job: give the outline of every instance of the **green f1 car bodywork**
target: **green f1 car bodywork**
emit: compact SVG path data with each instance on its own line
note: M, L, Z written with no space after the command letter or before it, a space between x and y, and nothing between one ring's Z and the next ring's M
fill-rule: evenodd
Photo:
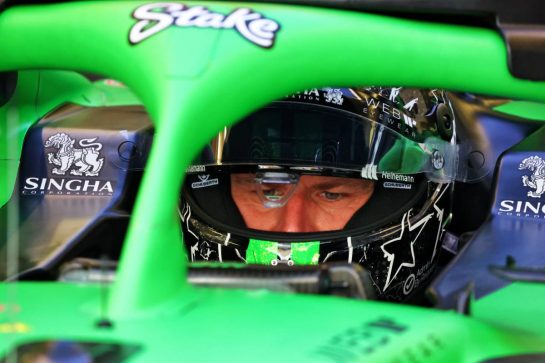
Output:
M545 83L515 78L509 71L506 46L500 34L492 29L408 19L364 12L296 5L213 2L174 2L155 7L139 1L81 1L41 5L13 5L0 12L0 72L17 72L17 87L0 108L0 206L5 204L13 192L26 130L49 112L68 102L88 107L142 103L149 114L155 129L154 141L126 236L115 282L109 285L50 282L8 282L0 284L0 362L21 361L29 345L62 341L85 346L97 362L255 361L324 362L506 362L542 361L545 354L545 284L537 282L516 282L469 303L468 313L335 297L287 294L258 290L232 290L191 286L186 280L187 262L176 212L184 173L192 158L218 130L277 98L308 87L366 85L436 87L545 103ZM135 94L113 94L75 72L97 73L122 82ZM208 8L208 17L184 19L184 11L198 5ZM535 103L537 118L545 112Z

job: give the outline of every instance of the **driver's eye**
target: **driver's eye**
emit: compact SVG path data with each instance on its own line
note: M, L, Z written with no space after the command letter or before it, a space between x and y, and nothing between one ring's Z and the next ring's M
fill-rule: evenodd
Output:
M263 187L262 190L263 195L269 199L274 200L282 198L286 193L285 192L284 188L278 188L272 187L266 188L268 187Z
M272 197L273 196L281 196L282 194L280 190L276 189L264 189L263 192L264 195Z
M335 193L326 191L321 193L320 192L320 196L329 201L336 201L341 199L342 198L342 194L340 193Z

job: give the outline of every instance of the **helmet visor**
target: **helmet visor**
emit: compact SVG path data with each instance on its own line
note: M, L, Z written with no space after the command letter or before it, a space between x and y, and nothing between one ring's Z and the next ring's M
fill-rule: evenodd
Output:
M384 174L409 174L426 173L431 180L443 182L452 181L456 168L455 145L432 135L419 142L404 136L410 132L412 127L417 127L410 117L400 112L389 114L377 113L380 122L349 112L317 105L311 106L285 102L280 105L269 106L251 115L231 128L227 128L204 149L187 172L202 172L209 166L220 166L227 170L231 168L240 172L247 168L254 172L278 168L337 176L356 175L364 179L377 180ZM398 133L385 125L391 123L400 129Z

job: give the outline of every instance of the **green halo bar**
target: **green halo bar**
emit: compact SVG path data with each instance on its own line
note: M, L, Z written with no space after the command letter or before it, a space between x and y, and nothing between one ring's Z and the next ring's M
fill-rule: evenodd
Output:
M252 38L241 20L217 20L214 27L175 26L165 19L162 29L152 34L149 24L141 23L135 11L149 2L135 1L81 1L38 5L10 6L0 13L0 72L18 71L20 79L15 100L0 108L0 121L8 120L11 126L0 124L0 146L18 140L14 148L0 147L0 161L10 160L2 186L12 186L24 133L47 109L65 102L85 102L81 96L90 92L89 83L65 71L91 72L124 82L143 103L155 125L154 141L133 213L114 285L108 286L29 282L0 285L0 357L19 344L56 338L126 344L135 355L131 362L172 361L275 361L285 358L296 362L402 361L444 361L480 362L514 354L543 354L545 314L533 316L531 311L542 311L542 288L517 282L502 290L502 301L496 294L476 302L474 318L447 312L368 301L362 302L331 297L276 294L272 292L192 288L186 281L187 262L177 215L178 200L185 170L197 152L218 130L277 98L308 87L366 85L435 87L545 102L545 83L517 79L510 74L503 37L493 29L398 18L386 15L294 5L214 2L183 2L188 6L205 6L215 14L248 14L246 8L261 15L262 37ZM105 315L116 323L112 330L96 328L95 321ZM54 86L56 81L71 85L62 97ZM107 307L101 312L99 304L105 291L108 295ZM14 112L17 100L27 107ZM182 3L172 2L174 9Z
M156 126L156 136L127 237L117 281L111 293L110 310L114 316L130 316L179 295L185 287L184 273L186 264L176 214L177 203L184 170L201 146L227 122L233 122L271 100L303 88L312 86L370 84L436 87L545 101L544 84L512 78L508 70L505 46L500 36L492 30L444 24L421 22L365 13L271 4L250 5L253 10L281 24L271 49L257 46L232 29L204 29L193 27L170 27L134 45L129 42L129 32L137 21L131 15L141 2L97 2L89 1L46 5L16 6L6 9L0 17L0 34L10 34L0 40L0 70L29 69L59 69L92 72L108 76L126 83L143 102ZM227 14L240 5L229 3L198 3L218 13ZM153 277L157 271L166 271L162 284L157 284Z

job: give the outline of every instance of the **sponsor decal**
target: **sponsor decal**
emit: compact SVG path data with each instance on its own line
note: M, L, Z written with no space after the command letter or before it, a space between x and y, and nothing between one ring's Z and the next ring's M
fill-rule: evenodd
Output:
M402 121L408 126L412 128L416 126L416 122L414 118L408 115L403 113L397 108L393 105L379 100L371 97L366 99L366 104L363 109L362 112L366 114L374 114L378 110L382 112L379 116L379 120L382 120L387 117L390 117L398 121ZM389 119L389 123L391 124L393 120Z
M415 285L415 282L416 278L414 274L410 274L406 280L405 281L403 287L403 294L405 295L409 295L412 291Z
M340 96L335 96L336 92L333 89L329 88L320 89L316 88L309 89L286 96L286 98L290 98L300 100L308 101L325 102L337 104L341 105L344 100L341 93L340 89L336 89L340 94L341 99L337 98ZM327 90L331 90L330 96L327 96Z
M333 333L325 342L320 344L312 351L312 355L316 356L322 362L342 363L352 361L365 361L365 357L378 351L383 351L391 349L392 344L404 338L404 334L409 331L409 326L392 318L386 317L382 317L376 319L355 324L341 331Z
M417 270L416 274L410 274L406 279L403 284L403 291L404 295L409 295L413 291L415 287L420 286L427 281L431 274L433 273L435 265L434 265L431 260L425 264Z
M343 98L342 91L339 89L325 88L322 90L325 91L325 102L340 105L342 105L344 100Z
M395 181L399 181L411 183L414 183L415 179L414 176L402 174L399 174L391 172L384 171L380 173L383 179L385 179Z
M298 92L294 94L287 96L288 98L292 98L301 100L312 101L321 101L320 91L316 88L311 88L313 89L308 89L301 92Z
M520 164L518 170L530 170L532 173L530 177L527 175L522 176L522 182L523 186L533 189L528 192L526 196L533 198L541 198L541 196L545 191L545 162L540 157L536 156L532 156L524 159Z
M202 173L206 171L206 169L205 165L191 165L186 169L186 173Z
M377 166L372 164L368 164L363 167L362 168L361 173L361 177L365 179L374 180L378 180L377 171Z
M210 174L205 174L207 175L198 175L198 177L200 181L198 182L193 182L190 186L194 189L207 187L220 184L218 178L210 179L209 180Z
M75 179L42 178L29 177L25 181L22 191L21 191L23 195L50 195L54 194L59 195L77 195L100 196L109 196L113 195L113 187L111 181Z
M399 87L386 90L386 88L378 92L381 96L387 98L387 100L376 98L370 95L365 97L363 106L361 112L373 120L388 126L392 129L411 138L416 138L417 134L416 127L417 123L413 115L418 102L418 98L413 99L401 107L399 103L399 92L401 88ZM367 89L373 92L373 88Z
M73 168L70 172L71 175L82 176L98 176L104 162L104 158L99 158L101 150L103 146L101 143L95 142L99 137L79 140L78 145L82 148L74 148L75 140L65 133L58 133L50 136L43 146L46 148L57 148L57 153L48 153L48 163L57 166L52 169L52 174L65 175L68 170Z
M527 188L523 195L529 198L520 197L520 199L511 193L511 198L500 200L497 209L497 214L500 215L522 217L537 219L541 219L545 218L545 200L541 200L541 196L545 193L545 161L540 157L536 155L524 158L519 164L517 169L526 173L531 171L530 175L522 175L520 180L523 187ZM508 183L503 184L508 186Z
M250 42L263 48L270 48L274 45L276 34L281 27L278 23L249 8L237 8L227 15L214 12L203 6L189 6L184 4L168 2L161 2L142 5L134 10L133 17L139 21L130 29L129 38L130 43L135 45L171 26L220 29L233 29Z
M545 203L540 202L513 200L502 200L500 203L500 207L498 213L500 215L516 216L521 217L545 218Z
M96 141L99 137L78 140L65 133L56 133L48 138L43 145L45 149L56 149L56 152L47 152L47 163L52 166L51 174L61 176L69 176L65 178L58 177L52 178L29 177L25 179L21 194L26 195L75 195L98 196L109 196L113 195L114 190L112 181L93 179L99 177L104 163L104 157L100 157L103 144ZM70 175L91 178L71 178Z
M338 105L343 105L344 101L344 97L341 88L336 88L326 87L324 88L312 88L289 95L286 96L286 98L297 99L295 100L313 101L327 104Z
M401 183L393 182L384 182L383 185L384 188L395 189L404 189L408 190L412 189L412 185L410 184Z

